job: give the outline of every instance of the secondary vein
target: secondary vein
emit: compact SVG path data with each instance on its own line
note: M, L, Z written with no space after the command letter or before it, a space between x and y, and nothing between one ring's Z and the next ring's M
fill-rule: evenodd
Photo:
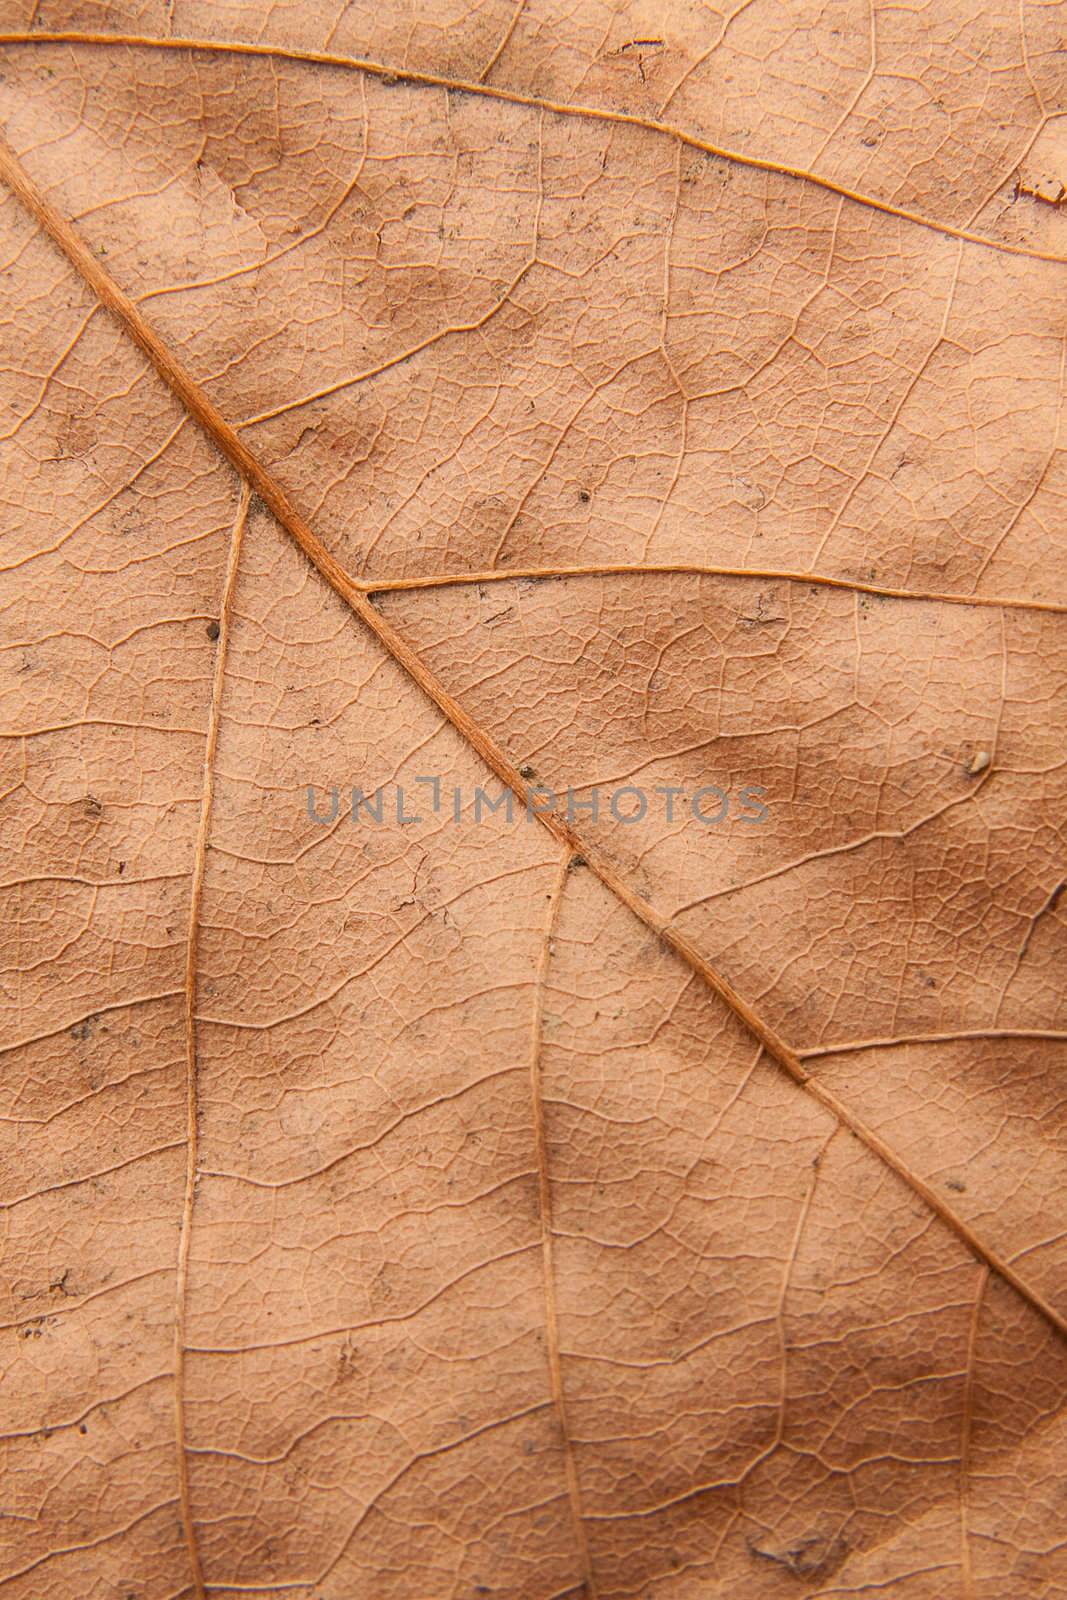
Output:
M205 748L201 803L192 867L184 985L184 1014L186 1081L186 1175L179 1238L175 1289L174 1372L175 1428L181 1521L188 1551L196 1600L204 1600L205 1586L190 1497L184 1382L186 1345L185 1333L190 1244L198 1174L198 1143L199 1125L196 999L201 905L215 782L215 764L233 600L251 495L248 483L242 480L239 503L232 530L220 608L218 637Z
M270 58L357 71L392 84L401 82L420 87L433 87L538 109L558 116L639 127L736 165L804 182L888 216L950 237L1011 255L1067 264L1067 255L993 238L969 228L943 223L927 215L862 192L800 166L718 145L676 125L638 114L585 104L559 101L474 80L455 79L439 74L411 70L364 58L268 43L188 37L169 37L88 31L35 29L0 33L0 44L36 44L61 43L112 47L121 46L167 50L189 50Z

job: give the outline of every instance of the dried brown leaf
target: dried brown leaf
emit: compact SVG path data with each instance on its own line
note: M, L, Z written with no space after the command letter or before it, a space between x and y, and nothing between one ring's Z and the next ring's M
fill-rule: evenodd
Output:
M3 1456L0 1581L10 1600L269 1600L717 1600L876 1596L883 1600L1050 1600L1067 1595L1064 882L1067 232L1064 5L689 5L271 3L249 0L0 0L4 290L4 691ZM634 824L581 806L594 791L762 787L767 823L710 828L658 804ZM305 809L306 788L405 786L418 822L321 826ZM521 820L533 784L574 791L575 812ZM517 816L469 814L475 787L513 791ZM447 790L436 815L416 779L431 773Z

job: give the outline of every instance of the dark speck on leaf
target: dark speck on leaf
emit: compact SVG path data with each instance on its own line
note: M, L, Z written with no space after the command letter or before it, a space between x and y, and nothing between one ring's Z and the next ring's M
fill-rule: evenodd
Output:
M218 621L214 620L208 623L206 629L207 637L212 641L216 641L220 636L220 625Z

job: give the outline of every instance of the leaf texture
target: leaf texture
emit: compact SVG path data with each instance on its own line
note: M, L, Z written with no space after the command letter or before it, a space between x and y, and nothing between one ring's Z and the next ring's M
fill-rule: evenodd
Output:
M1067 1594L1064 882L1067 244L1065 6L681 4L270 4L256 0L0 0L4 574L2 1240L0 1587L13 1600L269 1600L721 1600L875 1596L901 1600L1053 1600ZM590 805L597 790L761 787L767 823L706 828L656 805L634 823ZM376 827L309 816L306 789L404 787L419 820ZM522 821L532 784L572 794L573 808ZM426 774L467 797L462 820L427 806ZM476 787L513 793L516 815L470 813Z

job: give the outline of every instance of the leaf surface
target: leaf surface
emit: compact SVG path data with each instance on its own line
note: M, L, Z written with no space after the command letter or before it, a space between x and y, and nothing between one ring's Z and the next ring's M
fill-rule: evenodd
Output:
M12 1600L294 1595L295 1600L731 1600L738 1595L1051 1600L1066 1593L1064 1067L1065 360L1064 7L687 7L388 5L1 3L5 466L3 1275L2 1586ZM593 793L762 789L767 822L702 827L686 804L624 821ZM350 822L350 786L406 790L413 821ZM521 813L535 783L573 801L531 823ZM326 827L307 813L306 786L345 797ZM515 802L473 821L476 788Z

